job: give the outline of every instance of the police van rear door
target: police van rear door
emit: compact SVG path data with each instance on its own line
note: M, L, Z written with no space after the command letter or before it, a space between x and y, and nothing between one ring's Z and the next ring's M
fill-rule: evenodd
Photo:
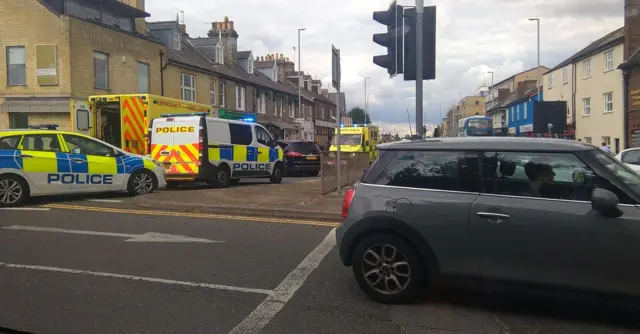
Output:
M177 176L184 176L195 177L199 169L199 133L200 117L196 116L192 117L179 117L174 117L160 118L153 121L151 137L151 156L162 163L167 171L168 177L172 175Z
M173 141L173 133L169 130L174 127L174 118L157 118L152 121L152 125L150 137L150 152L152 158L162 163L168 173L173 169L172 159Z

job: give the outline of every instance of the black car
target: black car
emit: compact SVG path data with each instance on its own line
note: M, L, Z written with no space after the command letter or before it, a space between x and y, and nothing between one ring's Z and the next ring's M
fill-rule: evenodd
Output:
M285 175L302 174L308 174L312 176L316 176L320 173L321 167L321 151L318 145L312 141L300 140L278 140L278 145L284 150L284 155Z

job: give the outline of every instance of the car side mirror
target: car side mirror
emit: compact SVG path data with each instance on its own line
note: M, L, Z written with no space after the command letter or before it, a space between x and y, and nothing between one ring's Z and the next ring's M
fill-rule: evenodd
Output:
M591 201L592 199L592 208L600 213L606 217L614 218L622 216L622 211L618 208L619 200L617 196L612 192L608 190L600 188L595 188L592 192Z

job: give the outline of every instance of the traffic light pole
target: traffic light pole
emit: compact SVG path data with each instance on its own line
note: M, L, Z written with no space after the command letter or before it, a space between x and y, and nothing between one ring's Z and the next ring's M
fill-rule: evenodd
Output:
M416 0L416 124L415 124L417 135L423 138L425 134L423 131L423 21L424 7L423 0Z

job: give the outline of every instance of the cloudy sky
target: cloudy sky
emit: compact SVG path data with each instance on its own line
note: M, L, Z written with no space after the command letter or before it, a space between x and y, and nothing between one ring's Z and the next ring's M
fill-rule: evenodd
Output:
M331 63L330 52L332 43L341 50L342 64L342 86L347 95L347 107L365 105L364 78L369 76L370 112L373 122L382 126L384 131L408 132L407 108L413 125L415 118L415 82L404 82L400 76L390 80L385 69L372 64L372 56L385 53L385 49L372 42L372 34L385 31L385 27L372 20L372 11L387 9L391 0L170 0L146 0L147 10L152 16L150 21L175 19L177 13L182 10L188 33L193 37L205 36L213 21L222 21L226 15L234 22L239 35L239 50L252 50L257 56L269 53L283 53L292 59L297 45L297 28L306 28L301 37L302 70L322 80L325 87L330 86ZM437 50L436 79L424 83L424 110L426 123L437 123L441 115L462 96L473 95L479 86L491 83L491 76L486 72L494 70L496 82L536 65L536 24L527 18L538 16L541 20L541 65L552 67L591 42L623 25L623 0L425 0L425 5L437 5ZM415 0L398 0L398 4L408 6L415 5Z

